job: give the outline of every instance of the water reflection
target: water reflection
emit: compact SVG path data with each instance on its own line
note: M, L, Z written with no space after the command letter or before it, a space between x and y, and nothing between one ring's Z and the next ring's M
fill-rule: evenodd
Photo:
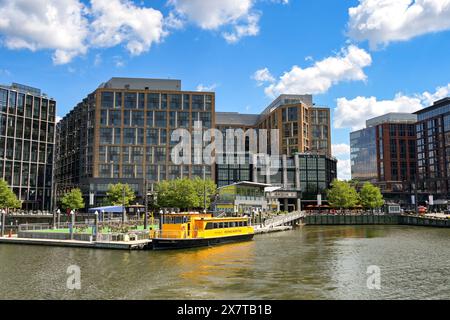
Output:
M391 226L332 226L322 227L310 226L289 232L257 236L254 241L185 251L160 251L134 252L0 245L0 299L218 299L349 299L450 298L449 266L450 253L448 249L449 229L440 229ZM82 273L82 291L71 291L66 288L67 268L71 265L80 265ZM379 265L382 272L382 290L372 291L366 288L367 270L368 265Z

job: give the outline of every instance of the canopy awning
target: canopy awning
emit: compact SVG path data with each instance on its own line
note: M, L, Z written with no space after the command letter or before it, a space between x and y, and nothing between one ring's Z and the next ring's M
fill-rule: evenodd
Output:
M123 211L123 206L107 206L103 207L91 208L88 210L90 213L95 213L93 212L98 211L98 213L101 213L103 211L107 213L122 213Z

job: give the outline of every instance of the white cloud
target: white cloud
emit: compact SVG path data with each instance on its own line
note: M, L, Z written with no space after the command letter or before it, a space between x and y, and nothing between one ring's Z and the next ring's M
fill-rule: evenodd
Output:
M335 128L350 128L356 130L363 128L367 119L383 115L392 112L401 112L412 113L430 105L435 101L447 97L450 93L450 83L446 86L440 87L433 93L426 92L410 96L399 93L391 100L379 100L375 97L363 97L359 96L354 99L350 100L346 98L341 98L337 99L337 107L334 112L334 124Z
M209 92L213 91L217 88L217 84L213 84L208 86L206 85L200 84L196 87L196 91L203 92Z
M332 152L333 156L337 157L342 156L349 156L350 154L350 146L347 144L336 144L332 145Z
M125 62L121 56L114 56L113 59L114 64L117 68L121 68L125 66L126 64Z
M252 77L252 79L256 80L258 86L262 86L264 83L269 82L271 83L275 81L275 79L267 68L262 68L264 69L257 70Z
M255 0L169 0L169 4L173 6L175 11L175 15L179 17L177 21L184 18L205 30L217 30L224 26L230 25L232 30L222 33L227 42L232 43L239 41L242 37L249 36L256 36L259 32L259 23L260 14L253 10Z
M87 27L88 21L84 15L86 7L77 0L16 0L14 1L0 1L0 32L4 37L4 45L10 49L28 49L32 51L43 49L47 49L54 50L53 60L55 64L64 64L71 60L74 56L85 53L87 49L85 41L88 33Z
M27 49L33 51L45 49L54 50L53 60L54 64L65 64L70 62L76 57L84 54L92 47L111 47L123 44L131 55L139 55L149 50L153 43L159 43L167 35L164 24L164 18L161 12L152 8L138 6L129 0L92 0L85 5L79 0L17 0L5 1L1 0L0 5L0 32L3 36L3 44L10 49Z
M362 69L371 65L372 59L369 53L353 45L347 47L342 49L339 53L332 57L329 57L323 60L315 62L313 66L303 69L298 66L293 66L289 72L285 72L280 78L278 82L272 84L265 88L265 92L267 96L272 97L282 94L318 94L325 93L329 90L331 86L343 81L365 81L367 77Z
M247 15L245 22L241 24L237 24L233 26L233 31L229 32L223 32L223 36L228 43L234 43L238 42L242 38L248 36L254 36L258 35L260 30L259 27L259 23L260 15L256 13Z
M132 55L139 55L149 50L152 44L160 42L166 34L163 28L163 23L164 19L161 12L152 8L138 7L131 2L124 0L91 0L91 13L94 17L91 26L93 34L91 41L92 45L100 47L112 47L123 43Z
M359 6L349 9L350 20L349 21L349 34L353 39L360 40L368 40L371 46L375 48L379 45L386 45L391 42L396 41L405 41L424 34L446 30L450 30L450 0L360 0Z
M59 123L63 118L62 117L57 115L55 119L56 123Z
M351 178L351 160L347 159L348 160L343 160L339 159L337 165L337 167L338 179L343 180L350 180Z

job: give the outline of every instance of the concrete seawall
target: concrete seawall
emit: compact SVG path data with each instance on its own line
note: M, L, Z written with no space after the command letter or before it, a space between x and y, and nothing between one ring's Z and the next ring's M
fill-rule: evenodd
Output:
M450 219L439 219L426 217L394 215L373 215L307 215L304 220L306 225L408 225L417 226L440 227L450 227Z

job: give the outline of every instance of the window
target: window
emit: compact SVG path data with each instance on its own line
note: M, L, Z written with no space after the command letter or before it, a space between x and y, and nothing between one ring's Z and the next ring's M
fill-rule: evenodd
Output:
M112 140L113 134L113 130L110 128L101 128L100 131L100 144L112 144L113 142L113 138Z
M113 101L114 93L112 92L102 92L101 95L101 107L104 108L113 108Z
M126 144L131 144L131 145L136 143L136 130L133 128L125 128L124 131L123 143Z
M109 110L109 114L108 123L109 126L120 126L121 124L121 111L117 110ZM106 121L106 115L104 121L103 119L101 121L102 125L105 120ZM102 109L102 118L103 118L104 114Z
M169 95L170 103L170 109L173 110L180 110L182 109L182 105L181 96L180 94L171 94L173 95Z
M3 89L0 89L0 111L6 113L7 111L7 103L8 91Z
M115 95L115 108L121 108L122 106L122 93L120 92L116 92Z
M200 110L198 111L204 110L204 96L202 95L192 95L192 110Z
M153 93L147 95L147 108L150 109L155 110L160 109L160 95L155 93Z
M158 145L158 130L156 129L147 129L147 133L146 142L147 145Z
M190 95L186 94L183 97L183 110L189 110L190 108Z
M140 126L140 127L144 126L144 112L140 111L132 111L132 126Z
M155 111L155 126L158 127L166 127L167 125L167 113L165 112L161 112Z
M125 93L124 98L124 105L125 109L136 109L137 107L137 94L135 93Z

